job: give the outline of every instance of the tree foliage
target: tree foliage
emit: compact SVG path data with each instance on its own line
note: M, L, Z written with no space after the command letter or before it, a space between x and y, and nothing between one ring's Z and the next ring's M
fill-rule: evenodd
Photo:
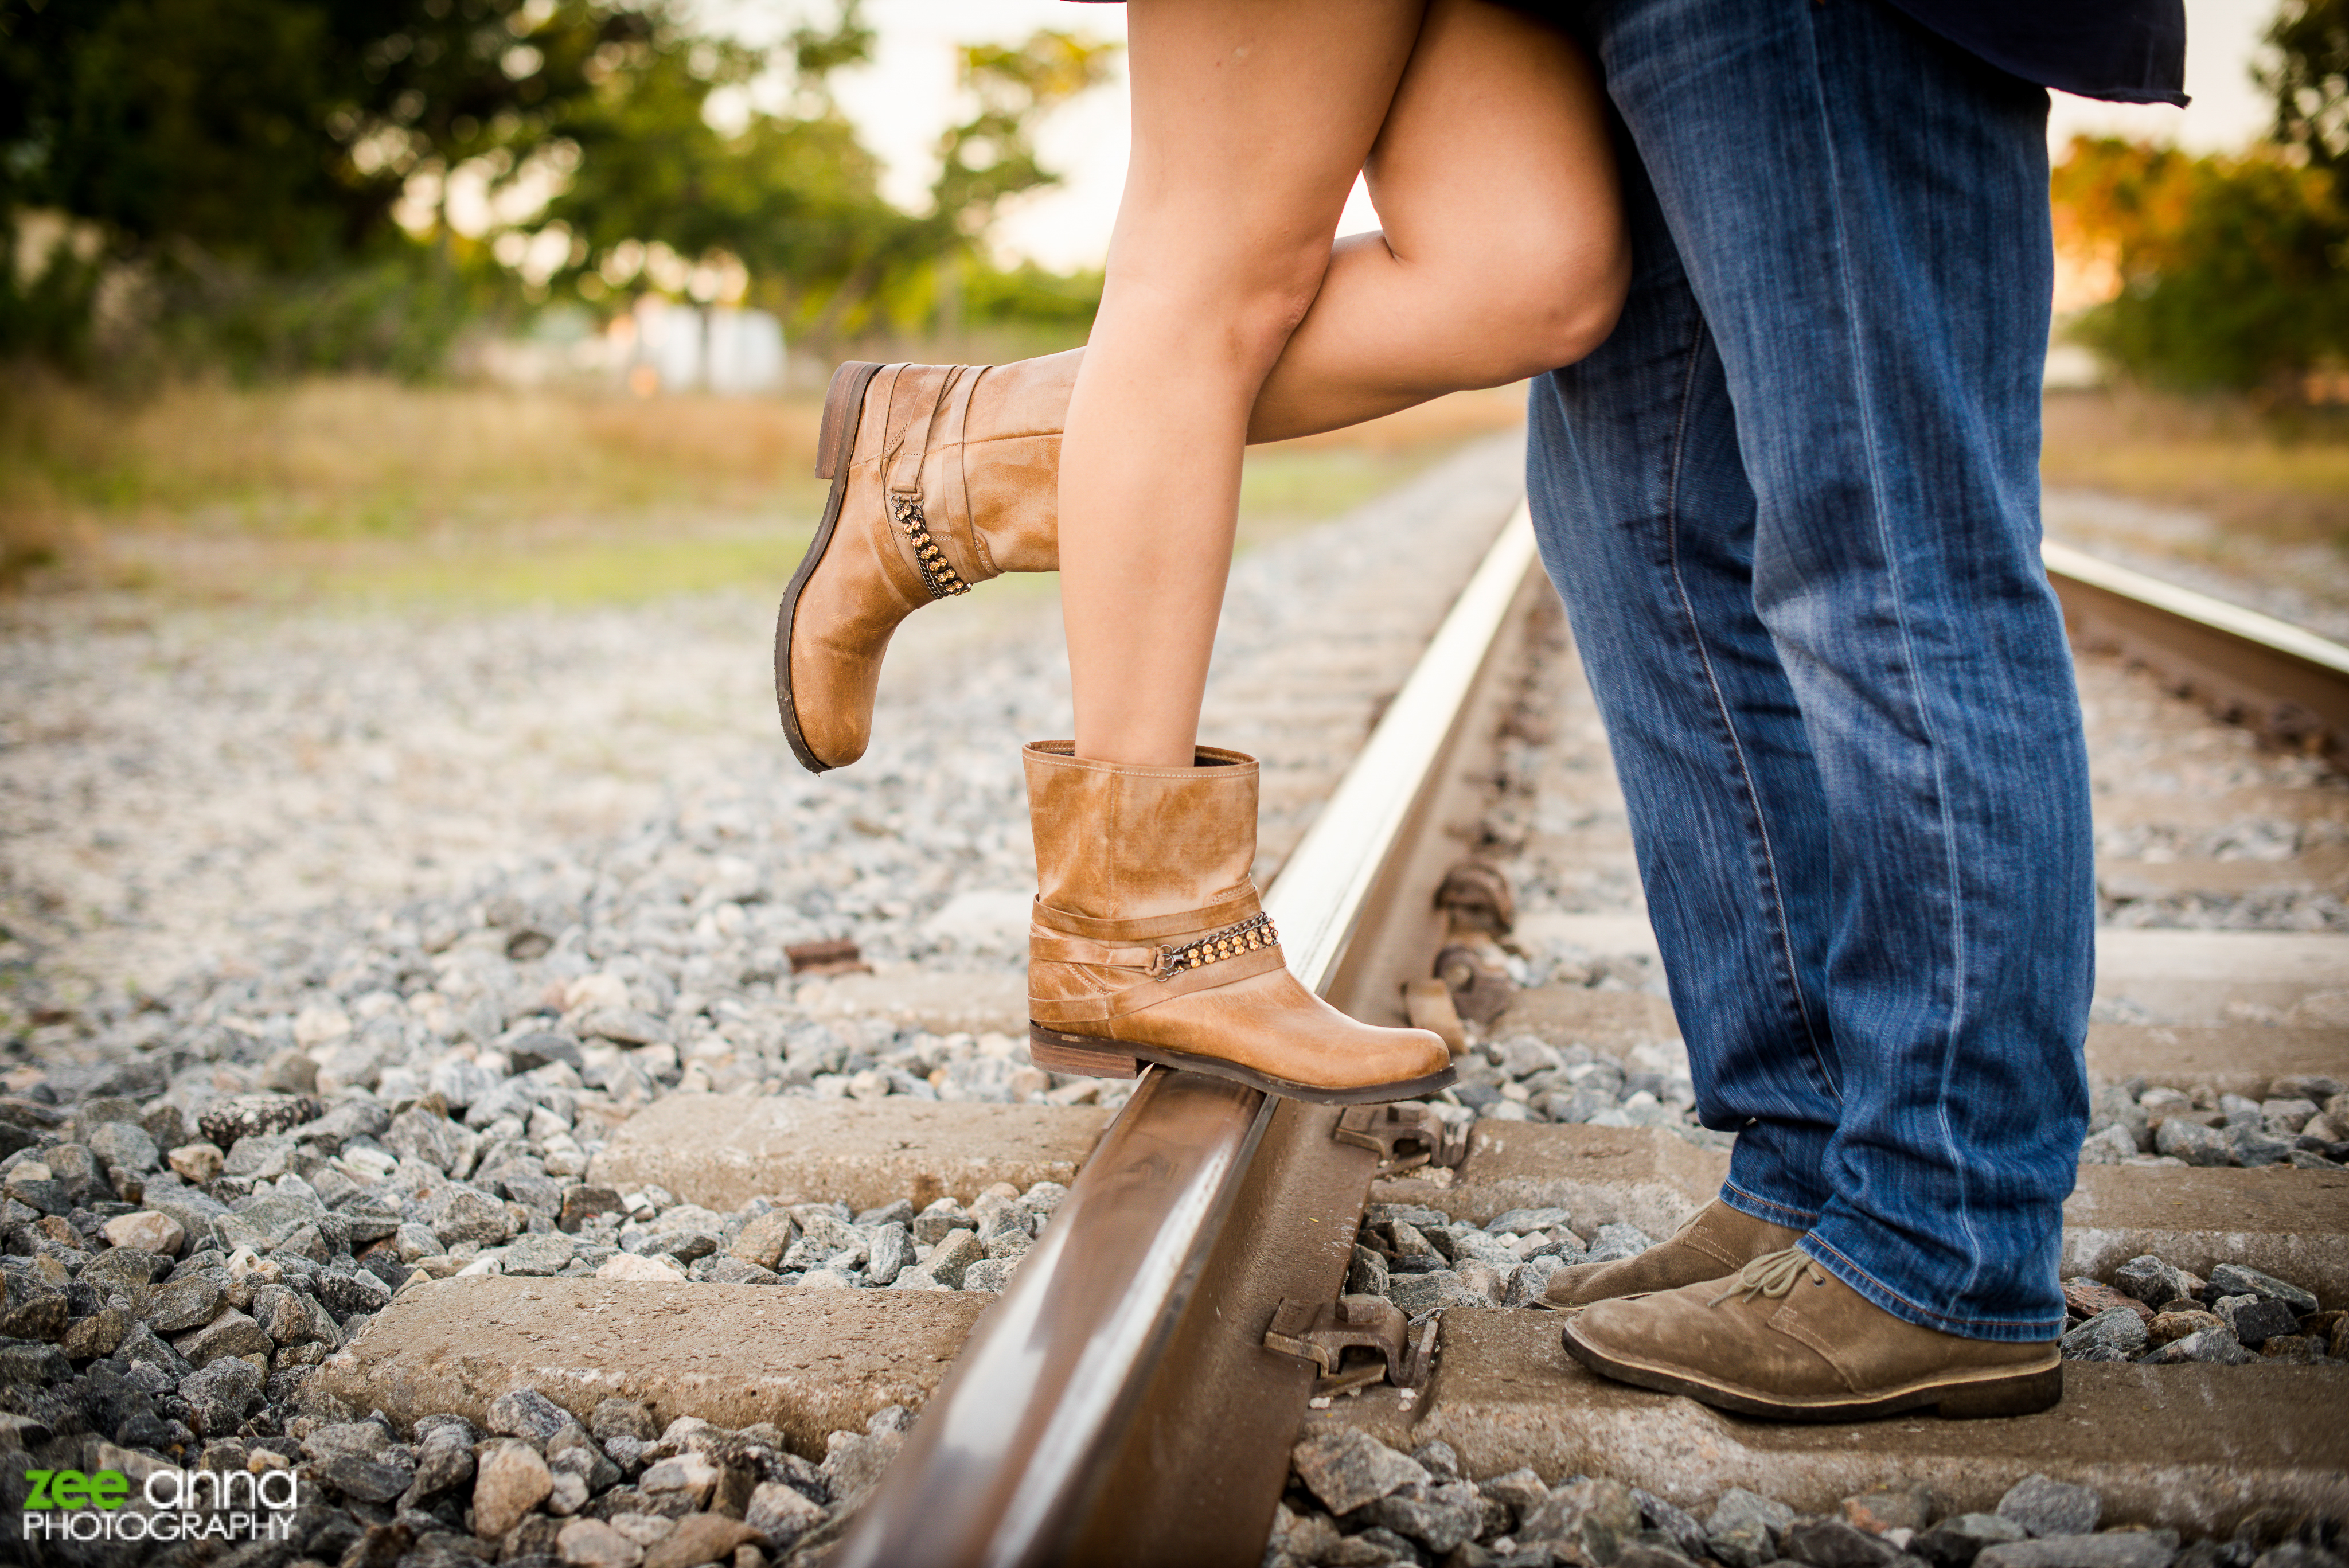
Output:
M571 108L592 91L597 62L651 30L646 13L549 0L0 0L0 193L11 207L51 207L106 224L116 245L130 251L180 242L270 269L300 269L361 254L397 236L390 214L411 172L428 161L449 167L501 151L512 160L555 135Z
M1040 161L1033 140L1037 123L1045 113L1105 80L1115 46L1088 43L1065 32L1038 31L1022 47L975 46L962 49L961 82L978 101L978 113L946 131L940 145L941 170L932 188L934 212L967 237L984 230L1003 199L1059 182Z
M2273 139L2240 154L2192 158L2172 148L2077 138L2054 172L2052 191L2059 244L2113 262L2120 292L2072 325L2072 334L2137 379L2181 390L2231 390L2273 404L2305 398L2312 372L2349 360L2349 0L2287 0L2266 36L2271 56L2252 75L2274 97Z
M2256 393L2267 400L2293 400L2307 372L2349 350L2349 289L2343 285L2349 256L2349 223L2332 171L2300 165L2270 148L2238 156L2191 157L2171 149L2080 137L2055 171L2053 190L2060 232L2071 248L2104 252L2117 267L2122 287L2116 298L2089 311L2073 328L2074 334L2139 379L2184 390L2226 389Z
M103 236L96 261L56 248L47 274L0 277L0 348L68 358L109 268L135 270L164 339L204 337L240 368L284 371L347 362L409 371L430 362L461 323L527 290L574 289L590 297L648 284L672 292L722 278L823 337L925 308L940 258L969 255L1005 198L1053 182L1032 146L1037 119L1104 75L1108 50L1058 34L965 51L964 78L978 112L947 133L930 213L901 213L880 195L880 168L832 99L829 77L869 57L874 36L851 0L763 48L697 31L678 0L0 0L0 223L38 211L67 214ZM505 237L460 221L460 191L490 198Z
M943 134L929 213L904 214L878 195L879 168L823 88L826 72L865 58L870 41L853 5L830 34L803 30L792 39L800 113L788 117L755 112L731 135L713 129L709 99L719 89L743 87L761 67L750 52L703 43L686 52L663 51L657 36L626 80L616 80L572 124L582 168L546 216L578 239L564 279L624 285L638 275L640 254L655 244L690 262L721 258L742 265L756 295L820 338L856 331L885 315L910 320L926 308L938 266L970 255L1006 198L1058 182L1034 151L1037 122L1053 109L1105 78L1112 48L1042 30L1018 47L975 46L962 50L961 78L978 111Z
M2275 62L2254 68L2254 79L2276 99L2273 139L2280 147L2296 150L2311 167L2337 171L2349 158L2349 0L2288 0L2266 36L2276 56Z

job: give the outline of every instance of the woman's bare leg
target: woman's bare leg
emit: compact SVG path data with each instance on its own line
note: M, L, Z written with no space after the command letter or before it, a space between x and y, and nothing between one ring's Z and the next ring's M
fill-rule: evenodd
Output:
M1262 387L1250 421L1250 441L1274 441L1340 428L1464 389L1499 386L1580 359L1608 336L1629 283L1630 261L1599 83L1581 50L1559 33L1482 0L1434 0L1364 171L1383 228L1338 244L1316 301Z
M1061 457L1061 564L1081 756L1135 763L1187 765L1230 554L1242 441L1332 428L1465 386L1496 384L1580 357L1611 324L1622 266L1611 175L1588 70L1556 36L1473 0L1418 0L1253 5L1245 0L1137 0L1130 11L1135 148L1100 315L1071 401ZM1392 234L1351 241L1332 258L1329 241L1354 172L1367 161Z

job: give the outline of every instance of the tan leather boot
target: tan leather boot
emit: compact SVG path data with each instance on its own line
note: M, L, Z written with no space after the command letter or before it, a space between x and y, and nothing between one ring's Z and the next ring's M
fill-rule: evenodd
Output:
M1428 1031L1366 1026L1309 993L1286 969L1277 934L1250 878L1256 849L1258 763L1239 753L1199 747L1194 767L1139 766L1075 759L1071 742L1034 742L1023 750L1040 885L1030 930L1030 994L1032 1060L1048 1071L1132 1078L1145 1063L1238 1081L1277 1095L1332 1105L1392 1100L1437 1091L1455 1080L1444 1042Z
M2057 1344L1991 1342L1963 1338L1906 1322L1878 1307L1795 1247L1755 1258L1735 1275L1652 1294L1596 1303L1569 1318L1563 1332L1566 1350L1593 1372L1636 1386L1685 1396L1738 1414L1788 1419L1851 1421L1930 1408L1949 1418L2034 1414L2059 1402L2064 1376Z
M1755 1257L1789 1247L1800 1238L1802 1231L1751 1217L1717 1199L1690 1217L1671 1238L1633 1257L1606 1262L1577 1265L1553 1274L1540 1304L1557 1310L1573 1311L1599 1301L1654 1293L1733 1275Z
M865 751L883 655L897 625L916 609L1006 572L1057 571L1057 481L1061 425L1081 349L1003 366L843 365L832 379L820 434L817 475L833 482L817 533L781 600L773 655L779 713L793 754L816 773L854 763Z

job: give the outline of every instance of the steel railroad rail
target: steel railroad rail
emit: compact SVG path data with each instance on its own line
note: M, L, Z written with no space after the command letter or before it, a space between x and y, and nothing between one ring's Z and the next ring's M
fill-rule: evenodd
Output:
M2043 558L2075 639L2093 649L2114 651L2151 670L2175 692L2192 695L2222 720L2245 724L2279 744L2323 755L2336 766L2349 768L2349 649L2282 621L2103 560L2056 542L2043 545Z
M1235 1084L1151 1070L1097 1147L1046 1233L980 1326L833 1562L835 1567L916 1564L1000 1568L1040 1563L1249 1563L1258 1559L1318 1367L1265 1345L1281 1302L1330 1303L1339 1294L1380 1151L1336 1137L1340 1111L1275 1099ZM1393 1012L1401 980L1433 956L1430 909L1442 850L1427 829L1464 784L1454 753L1491 733L1496 672L1540 591L1529 519L1522 504L1506 523L1404 685L1266 895L1294 971L1309 986L1366 1012Z

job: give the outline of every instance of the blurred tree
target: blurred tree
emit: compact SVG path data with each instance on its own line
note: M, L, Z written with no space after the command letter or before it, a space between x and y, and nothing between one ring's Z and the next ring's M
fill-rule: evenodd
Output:
M645 14L571 0L0 0L0 194L10 207L50 207L102 223L121 252L180 243L274 270L304 268L360 254L398 235L390 215L414 170L502 153L510 164L556 131L569 106L592 93L596 62L650 30Z
M665 25L614 58L595 96L576 106L564 128L578 166L546 210L539 232L569 235L570 254L553 276L588 294L631 285L647 273L648 258L672 257L674 275L651 280L672 292L681 292L684 274L698 267L707 280L737 268L763 300L788 308L832 290L860 271L911 260L923 247L922 225L879 196L880 164L861 144L827 89L829 73L869 57L872 36L853 0L828 30L802 26L777 55L686 35ZM750 89L789 62L790 114L763 111ZM730 132L714 124L713 99L725 92L740 110Z
M2280 146L2297 150L2310 166L2334 171L2349 158L2349 0L2288 0L2265 37L2277 56L2274 64L2254 67L2254 79L2276 98L2274 140Z
M2271 148L2232 157L2192 158L2173 149L2083 137L2074 141L2052 181L2057 223L2067 247L2105 253L2117 267L2121 292L2073 324L2073 335L2139 379L2184 390L2227 389L2255 394L2263 401L2296 400L2310 370L2349 351L2349 228L2332 172L2298 165Z
M569 122L581 169L546 215L581 240L567 277L620 286L634 279L656 244L688 262L740 264L756 297L794 319L797 333L823 343L889 319L905 325L927 314L940 275L958 275L1005 198L1058 182L1034 152L1037 123L1054 108L1105 78L1115 47L1085 43L1064 32L1039 31L1019 47L976 46L962 50L961 75L978 112L945 133L928 214L904 214L879 196L879 164L860 144L824 85L827 72L867 57L871 39L852 3L830 33L803 29L791 40L797 86L790 117L754 109L730 135L713 128L710 100L720 89L744 89L767 64L749 51L704 42L686 51L664 50L657 36L632 69Z
M2286 0L2266 36L2272 57L2253 68L2254 78L2275 98L2273 140L2239 155L2195 158L2168 148L2079 137L2055 170L2052 188L2060 244L2111 260L2119 276L2120 292L2072 324L2074 336L2140 380L2184 390L2233 389L2271 405L2306 399L2314 371L2349 359L2349 0Z
M945 132L939 147L941 168L932 189L934 213L968 240L977 237L993 218L1000 202L1010 196L1059 183L1060 176L1041 165L1034 144L1038 121L1052 109L1108 79L1117 45L1090 43L1066 32L1040 29L1017 48L988 45L966 47L961 52L961 82L977 101L978 113Z
M968 322L982 325L1027 324L1081 331L1089 328L1099 305L1105 276L1099 269L1065 275L1051 273L1030 262L1009 269L971 267L962 281L963 305Z
M494 271L473 254L419 251L393 219L416 174L470 163L494 182L516 178L554 144L567 106L591 92L597 58L649 30L643 13L574 0L0 0L0 213L13 234L32 213L49 211L95 224L103 240L97 265L122 278L117 315L150 317L144 342L252 373L347 365L414 373L432 367L460 324L503 292ZM0 295L0 349L78 359L107 291L86 288L77 304L53 278L9 276ZM53 247L52 269L89 266Z
M1019 48L968 50L964 74L981 112L948 133L932 213L905 214L879 195L880 170L829 94L830 73L869 57L873 35L850 0L764 50L696 32L674 0L0 0L0 216L11 237L28 213L48 211L97 225L98 256L51 245L53 276L0 276L0 349L71 358L71 341L87 331L107 267L136 271L162 340L257 371L359 364L409 372L428 368L463 322L512 294L512 281L451 219L457 192L471 188L500 202L498 255L536 288L568 285L591 297L646 275L669 293L726 278L827 334L922 314L938 256L973 244L1003 196L1050 182L1031 150L1036 118L1103 74L1107 51L1047 32Z

